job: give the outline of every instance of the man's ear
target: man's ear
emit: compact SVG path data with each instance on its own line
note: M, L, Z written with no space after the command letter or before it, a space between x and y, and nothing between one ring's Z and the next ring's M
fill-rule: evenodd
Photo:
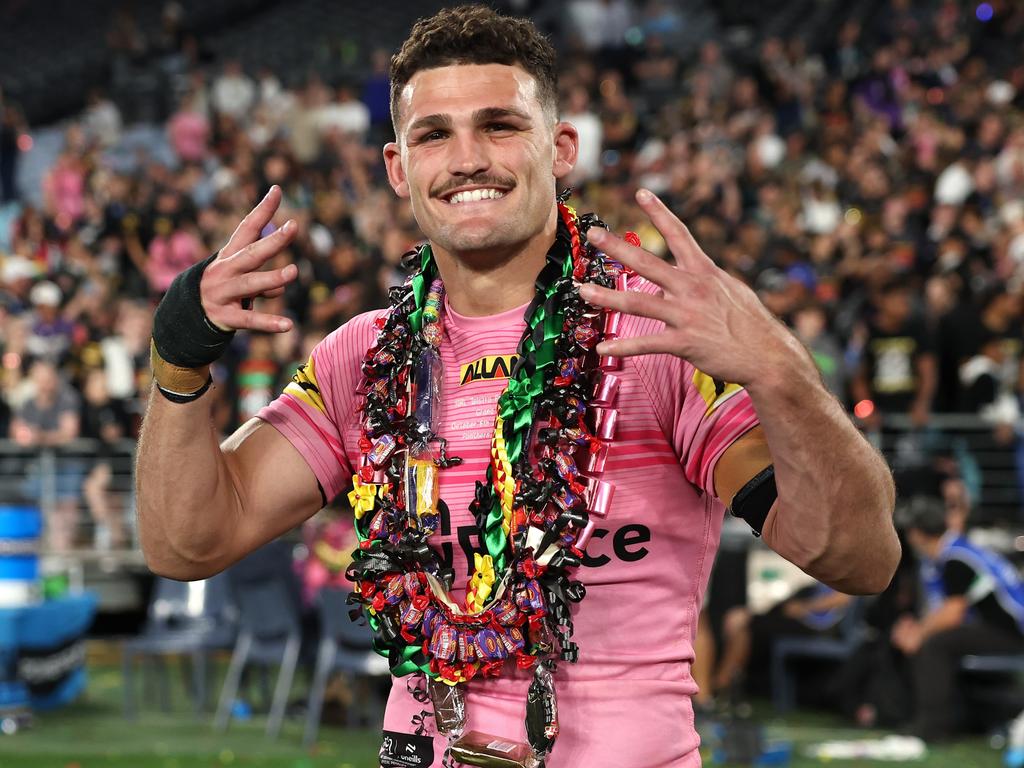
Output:
M567 122L560 122L555 125L554 132L554 143L555 149L553 165L553 174L556 179L562 179L574 169L578 156L579 137L576 127Z
M384 162L389 182L396 194L401 198L410 198L408 181L403 167L400 146L395 142L388 142L383 149Z

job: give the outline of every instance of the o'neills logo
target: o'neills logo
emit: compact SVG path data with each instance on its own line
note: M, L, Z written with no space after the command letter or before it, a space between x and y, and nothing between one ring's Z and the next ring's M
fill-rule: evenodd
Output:
M471 363L463 364L460 368L460 386L479 380L503 379L508 378L518 359L518 355L512 354L510 355L484 356Z

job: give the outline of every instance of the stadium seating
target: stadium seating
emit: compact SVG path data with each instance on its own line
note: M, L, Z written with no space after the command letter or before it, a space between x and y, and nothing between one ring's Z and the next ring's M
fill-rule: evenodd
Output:
M235 637L234 609L229 599L226 577L222 574L203 581L183 582L156 577L146 624L141 634L126 641L122 648L124 716L134 719L139 709L136 699L135 666L138 659L154 661L158 665L160 702L163 709L169 709L169 695L164 662L168 657L185 656L191 660L192 690L195 712L201 716L206 706L208 661L213 652L231 647Z
M292 568L291 543L277 539L245 558L226 572L231 591L239 611L239 631L225 681L221 690L214 726L222 731L228 728L244 672L249 665L266 667L278 666L279 670L266 730L268 737L275 738L279 733L301 650L302 638L298 591Z
M368 694L366 706L359 708L367 725L379 722L383 711L374 686L375 680L390 675L386 660L372 651L372 636L368 626L352 621L349 615L350 606L346 602L349 591L325 587L318 595L321 635L313 681L311 688L303 744L308 747L316 741L321 716L326 685L330 675L335 672L343 672L355 681L365 681Z

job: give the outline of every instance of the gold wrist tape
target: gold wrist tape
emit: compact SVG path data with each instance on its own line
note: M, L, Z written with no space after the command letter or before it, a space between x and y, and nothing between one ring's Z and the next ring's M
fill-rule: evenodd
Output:
M154 379L161 388L177 394L186 395L196 393L207 384L210 374L208 365L200 368L187 368L176 366L164 360L160 355L154 341L151 341L151 366Z

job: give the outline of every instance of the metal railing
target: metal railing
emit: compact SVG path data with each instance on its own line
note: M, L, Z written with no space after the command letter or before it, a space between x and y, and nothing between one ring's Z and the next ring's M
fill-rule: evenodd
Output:
M933 414L925 427L916 427L907 416L887 416L882 430L867 433L868 439L881 450L893 470L898 482L913 487L915 476L924 477L933 469L945 472L955 471L963 480L969 493L972 507L970 525L999 525L1017 527L1024 525L1024 453L1022 446L1022 426L997 426L983 420L974 414Z
M48 530L43 546L44 552L54 550L53 524L65 524L60 515L73 516L73 550L84 556L97 552L138 550L135 522L134 467L135 441L127 439L104 445L100 441L81 439L56 448L27 448L9 440L0 440L0 504L39 504ZM973 498L975 524L1000 524L1024 528L1022 477L1024 455L1019 434L1010 443L1000 442L993 426L972 414L934 414L925 428L915 428L907 417L887 416L884 429L867 436L882 451L898 477L924 469L938 462L954 460ZM104 521L104 514L113 516L124 531L120 541L112 540L110 518Z
M89 439L79 439L57 447L27 447L10 440L0 440L0 504L39 506L44 520L43 554L58 551L90 552L129 551L137 549L135 517L134 470L135 441L126 439L110 443Z

